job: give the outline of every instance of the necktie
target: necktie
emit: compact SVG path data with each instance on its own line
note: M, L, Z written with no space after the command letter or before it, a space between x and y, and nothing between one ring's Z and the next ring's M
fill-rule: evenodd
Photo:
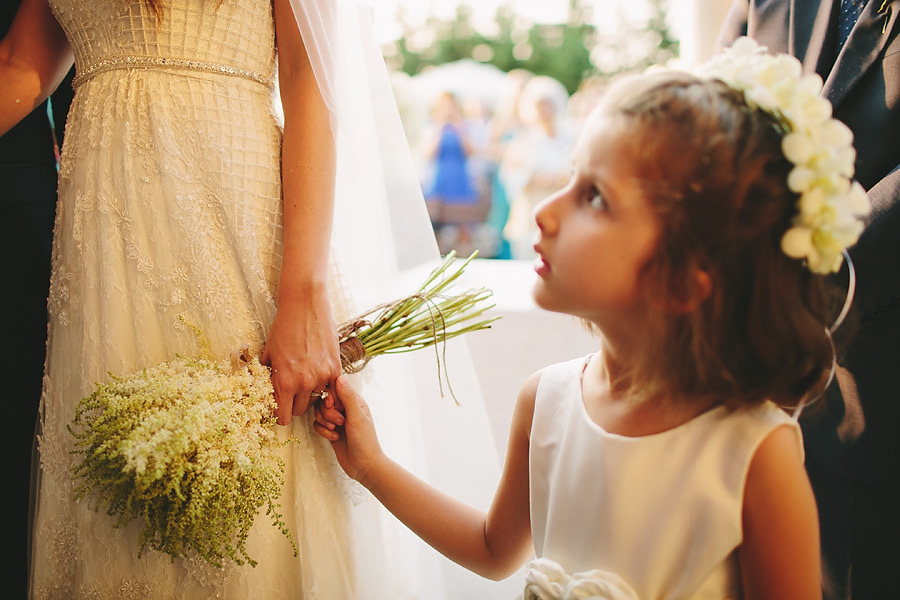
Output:
M841 0L838 24L838 41L839 47L843 46L862 11L866 4L867 0Z

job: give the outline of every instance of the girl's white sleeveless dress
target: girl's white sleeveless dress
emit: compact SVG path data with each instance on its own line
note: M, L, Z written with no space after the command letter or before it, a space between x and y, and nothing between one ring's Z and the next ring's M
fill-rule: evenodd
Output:
M137 558L137 523L114 529L110 517L73 498L71 436L66 430L78 401L111 374L125 374L199 349L194 333L178 319L182 316L205 334L215 355L225 358L245 342L259 353L275 312L275 296L281 260L280 129L273 104L276 55L271 0L162 0L161 20L141 0L49 0L74 50L77 73L61 162L57 219L55 228L47 361L37 444L39 461L32 560L32 598L49 599L359 599L443 597L441 574L453 569L417 547L370 497L340 471L329 444L314 434L309 414L280 430L302 440L284 450L286 469L281 511L300 548L295 558L288 540L261 514L246 547L259 566L216 569L199 560L177 559L151 551ZM387 397L402 434L383 435L384 443L410 455L421 454L414 408L402 403L432 399L412 391L398 363L385 358L388 376L376 364L355 377L376 413L380 397ZM360 257L349 279L337 259L332 266L335 315L341 321L372 305L369 297L355 298L350 284L366 287L362 274L383 281L390 261L363 243L342 243L343 253ZM434 244L423 203L421 216L428 243ZM337 216L334 235L354 231ZM492 482L494 470L476 465L474 470ZM369 218L370 236L387 235ZM342 208L359 219L363 208ZM397 165L404 156L385 156ZM427 375L434 377L433 355ZM488 436L482 446L494 448Z
M654 435L636 438L610 434L590 420L581 397L581 377L587 360L583 358L547 367L542 373L536 398L530 446L530 485L532 530L537 557L549 559L571 577L597 569L611 575L629 592L618 597L646 600L718 600L742 597L735 550L741 543L741 511L744 482L751 459L762 440L775 428L786 424L795 430L802 449L801 433L795 421L772 403L735 411L720 406L676 428Z

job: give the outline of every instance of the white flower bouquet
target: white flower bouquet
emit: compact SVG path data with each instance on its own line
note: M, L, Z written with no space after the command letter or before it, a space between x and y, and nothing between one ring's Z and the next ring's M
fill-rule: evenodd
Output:
M79 403L69 430L75 439L75 453L82 457L73 470L77 498L91 498L96 511L103 508L119 527L141 518L138 555L148 547L176 558L193 552L217 567L227 558L238 564L257 564L247 553L245 543L256 516L263 507L273 523L298 549L278 510L285 466L274 450L292 441L279 440L275 432L274 399L269 368L245 354L238 362L180 357L126 376L114 376ZM372 357L436 346L453 337L489 327L495 318L483 318L491 292L481 288L453 296L444 293L475 255L453 270L455 255L449 254L414 295L378 307L340 327L342 361L345 373L359 371Z

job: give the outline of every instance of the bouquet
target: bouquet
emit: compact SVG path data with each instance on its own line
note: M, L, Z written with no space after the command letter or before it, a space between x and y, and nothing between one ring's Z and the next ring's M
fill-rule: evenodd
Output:
M276 434L274 397L270 370L245 350L230 361L181 356L127 376L115 376L79 402L69 430L75 439L75 451L82 459L73 468L76 498L92 498L95 510L105 509L118 528L140 518L139 555L148 547L176 558L192 552L218 567L225 559L255 565L245 546L251 526L263 506L273 524L289 539L297 555L297 545L278 511L285 464L274 450L295 440L279 440ZM476 254L452 271L456 256L451 252L413 295L376 307L339 327L343 371L357 372L376 356L441 345L449 338L489 327L496 318L484 318L490 291L482 288L455 295L444 294Z

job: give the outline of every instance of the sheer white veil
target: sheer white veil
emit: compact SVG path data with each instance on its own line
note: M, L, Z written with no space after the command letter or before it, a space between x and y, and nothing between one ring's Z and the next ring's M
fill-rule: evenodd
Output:
M337 151L337 169L332 252L337 288L343 297L335 311L337 320L348 318L374 305L412 292L440 257L425 205L415 165L399 115L388 73L374 32L372 6L362 0L290 0L319 85L331 113ZM499 463L481 391L465 340L452 340L446 347L450 381L460 404L456 405L439 383L435 354L427 351L384 357L371 362L353 381L368 400L385 451L412 471L461 500L487 509L499 478ZM361 490L356 513L358 598L508 598L521 592L521 583L496 584L481 578L444 559L400 525Z
M437 252L412 160L382 56L374 32L370 3L363 0L290 0L320 89L331 114L332 130L335 134L338 164L336 222L349 203L354 214L360 216L360 204L382 204L388 211L390 229L386 233L392 233L398 269L402 270L436 258ZM369 232L368 238L379 236L363 218L358 218ZM365 196L354 197L357 191Z
M336 125L337 101L337 73L335 69L338 50L338 4L345 6L354 0L291 0L293 11L320 90L332 115L332 125Z

